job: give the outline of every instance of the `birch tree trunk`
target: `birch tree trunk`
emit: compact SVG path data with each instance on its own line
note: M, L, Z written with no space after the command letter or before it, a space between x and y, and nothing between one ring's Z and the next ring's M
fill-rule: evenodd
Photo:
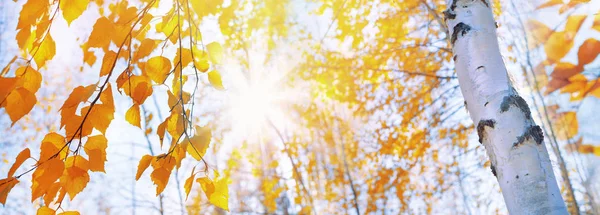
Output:
M540 127L536 125L531 116L530 109L525 101L513 87L508 75L499 49L496 31L496 25L489 0L447 0L448 8L444 13L453 49L455 64L461 90L465 100L465 104L471 118L476 126L479 140L485 147L490 160L492 173L497 177L506 205L510 214L567 214L567 209L561 195L544 142L544 136Z

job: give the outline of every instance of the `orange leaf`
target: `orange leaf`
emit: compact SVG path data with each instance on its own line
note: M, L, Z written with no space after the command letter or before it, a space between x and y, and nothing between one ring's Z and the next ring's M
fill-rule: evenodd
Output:
M22 165L25 160L31 157L29 148L26 148L17 155L15 162L11 167L8 173L8 176L6 177L12 177L16 170Z
M5 106L6 112L9 116L12 122L11 126L13 125L20 119L32 110L37 101L35 94L31 92L25 88L18 88L11 92L5 99Z
M89 1L85 0L74 0L70 1L60 1L60 8L63 13L63 18L67 21L68 25L74 20L78 18L86 9Z
M152 80L157 83L161 84L164 83L164 82L168 75L171 69L171 64L169 60L165 57L161 56L157 56L152 58L151 58L144 64L143 69L143 73L147 75Z
M153 91L150 79L146 76L131 76L128 80L124 80L123 84L121 88L125 93L125 94L130 96L134 101L134 103L139 104L143 104L146 98L152 95Z
M68 193L71 200L86 187L90 179L88 172L89 168L89 163L86 159L79 155L75 155L67 158L65 164L65 169L62 176L60 178L60 182L63 189Z
M157 186L156 190L157 196L162 193L164 189L168 183L170 176L171 172L174 168L176 164L175 159L171 155L158 155L157 159L152 160L151 164L154 169L151 175L151 179Z
M4 107L6 103L5 99L17 86L18 88L19 78L8 78L0 77L0 86L0 103L1 101L0 107Z
M63 173L64 168L64 164L62 159L54 158L43 162L37 167L32 176L32 201L38 198L44 194L47 193L57 179L59 179Z
M42 16L48 12L50 6L49 1L41 0L28 0L23 6L19 16L19 20L18 22L17 29L22 29L29 26L36 24L37 20Z
M47 61L52 59L55 56L56 52L56 45L50 34L47 34L37 49L34 56L33 57L35 61L38 68L38 69L44 67Z
M138 165L137 173L136 174L136 181L139 180L139 179L143 173L149 166L154 157L150 155L144 155L141 159Z
M7 197L9 193L14 186L19 183L19 179L18 181L17 178L11 177L3 179L0 180L0 204L1 202L4 206L5 205Z
M85 87L81 86L76 87L69 95L70 96L66 99L61 108L61 129L65 125L70 121L73 122L72 118L74 117L80 103L86 101L93 93L97 85L92 84Z
M108 48L109 43L110 44L112 33L114 33L115 29L114 23L111 21L106 17L102 16L96 22L93 27L93 29L88 39L87 44L89 47Z
M591 63L600 53L600 41L596 40L596 39L591 38L586 40L585 40L583 44L579 47L578 54L579 65L585 65Z
M98 135L94 136L90 136L87 141L84 147L85 152L89 157L89 167L90 171L94 171L105 172L106 151L107 145L107 139L102 135Z
M114 67L115 62L117 58L117 54L113 51L108 51L104 56L101 69L100 72L100 77L107 75L111 72Z
M181 65L182 67L186 67L192 61L191 50L186 48L179 48L177 52L173 62L179 62L181 58ZM181 57L180 56L180 51L181 53Z
M41 206L43 207L40 207L37 211L36 215L55 215L56 211L46 206Z
M135 60L140 60L138 59L143 58L151 54L151 53L155 48L157 44L157 41L152 39L146 38L141 42L141 43L137 50L137 51L135 55Z
M47 134L42 141L40 148L40 155L39 159L38 164L42 163L49 159L58 153L57 158L62 160L66 157L68 149L66 146L65 138L61 135L53 132Z
M131 124L137 127L141 128L140 121L140 112L139 105L134 103L128 110L126 113L126 120Z
M41 74L30 66L24 66L26 67L21 67L16 70L15 73L16 76L19 77L19 85L33 93L36 93L40 87L41 86L42 78Z

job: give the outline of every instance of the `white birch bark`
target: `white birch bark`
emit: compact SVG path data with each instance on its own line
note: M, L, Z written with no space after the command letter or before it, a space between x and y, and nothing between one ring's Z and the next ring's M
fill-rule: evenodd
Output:
M461 90L465 100L465 105L477 129L479 140L485 147L491 163L492 171L497 178L507 207L510 214L567 214L567 210L554 175L548 153L543 140L544 137L540 127L536 125L531 116L530 110L524 99L520 97L513 87L506 70L499 48L496 32L496 27L491 6L489 0L447 0L448 8L444 13L453 49L455 64Z

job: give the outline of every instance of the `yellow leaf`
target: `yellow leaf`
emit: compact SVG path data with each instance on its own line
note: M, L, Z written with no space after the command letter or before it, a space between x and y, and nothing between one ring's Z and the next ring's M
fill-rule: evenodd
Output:
M600 31L600 13L596 13L596 16L595 14L592 28L598 31Z
M229 211L228 206L228 196L229 198L228 191L228 183L226 179L223 178L218 180L215 183L215 192L210 195L209 200L209 202L218 207L223 209L227 211Z
M9 178L1 179L0 182L0 204L1 202L4 206L7 198L9 193L14 186L19 183L19 179L18 181L17 178L11 177L7 177Z
M57 215L79 215L81 214L77 211L66 211L64 212Z
M37 51L34 51L34 59L38 68L38 69L44 67L47 61L52 59L55 56L56 52L56 47L55 43L50 34L47 34L37 49Z
M576 112L565 112L560 114L559 114L557 119L556 120L557 127L560 128L560 132L558 132L557 136L559 140L563 140L570 139L576 136L578 132L578 122L576 114Z
M150 79L159 84L165 83L164 82L170 72L171 68L171 64L169 60L165 57L161 56L157 56L152 58L151 58L144 64L143 68L143 73L147 75Z
M222 60L223 54L223 50L222 46L218 43L217 42L213 42L206 45L207 53L208 51L208 56L212 63L216 64L220 64Z
M208 73L208 79L211 85L215 88L219 90L223 90L224 88L222 84L221 76L218 71L214 70Z
M81 214L77 211L66 211L64 212L63 212L57 215L79 215Z
M568 17L567 20L565 28L565 32L569 32L575 34L577 33L586 17L588 17L585 15L572 15Z
M67 157L65 164L65 169L62 176L60 178L60 182L63 189L68 193L71 200L86 187L90 179L88 172L89 168L89 163L86 159L79 155L74 155L76 156Z
M26 148L17 155L15 162L11 167L8 173L8 176L6 177L12 177L16 170L22 165L25 160L31 157L29 148Z
M117 54L113 51L108 51L104 56L100 72L100 77L107 75L112 71L116 62L115 62L117 58Z
M213 0L209 1L191 1L192 7L200 19L211 14L214 14L218 12L218 8L223 4L223 0Z
M87 141L84 147L84 151L85 151L89 158L89 170L94 171L105 172L106 151L107 145L107 139L102 135L98 135L94 136L90 136Z
M194 173L195 169L195 167L194 167L189 178L185 181L184 187L186 194L186 201L188 197L190 192L193 185L194 179L196 174Z
M203 58L198 61L197 66L198 70L202 71L200 72L204 72L208 71L208 70L210 66L208 60Z
M140 112L139 105L134 103L128 110L126 113L126 119L130 124L138 127L141 128L140 121Z
M190 137L190 141L187 146L187 151L191 156L197 160L201 160L210 144L211 140L212 137L210 128L208 126L204 127L202 127L196 126L196 133L191 139Z
M67 21L68 25L74 20L78 18L86 9L89 1L87 0L74 0L70 1L60 1L60 9L63 13L63 18Z
M154 157L150 155L144 155L140 160L139 162L137 171L136 176L136 181L139 180L139 179L143 173L149 166L151 162Z
M41 206L43 207L40 207L37 211L36 215L55 215L56 211L46 206Z
M595 146L593 149L593 154L596 156L600 156L600 146Z
M537 7L536 10L539 9L540 9L553 6L560 4L564 3L563 2L563 0L551 0Z
M20 119L32 110L37 101L37 100L34 94L25 88L18 88L11 92L5 99L4 103L6 112L9 116L12 122L11 126L13 125Z
M548 60L552 62L559 62L569 51L573 46L573 41L574 33L568 32L554 32L545 43L544 47Z

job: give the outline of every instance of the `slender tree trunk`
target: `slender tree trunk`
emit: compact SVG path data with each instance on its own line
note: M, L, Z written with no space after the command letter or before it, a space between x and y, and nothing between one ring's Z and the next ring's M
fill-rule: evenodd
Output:
M518 95L509 78L499 49L496 32L496 25L489 0L448 0L448 10L444 12L449 31L450 41L453 46L454 59L460 86L470 116L476 126L480 142L484 145L491 162L491 171L497 178L507 207L510 214L567 214L567 210L554 175L550 159L544 143L544 137L541 128L533 121L529 107L523 98Z

